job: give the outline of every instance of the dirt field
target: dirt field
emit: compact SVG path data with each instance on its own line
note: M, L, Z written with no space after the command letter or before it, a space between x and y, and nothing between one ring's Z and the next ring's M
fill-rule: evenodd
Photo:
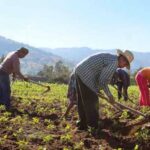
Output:
M61 118L61 117L66 109L66 104L65 97L54 93L50 93L47 97L41 98L40 99L38 95L33 98L25 93L23 96L21 92L19 97L13 97L12 100L13 109L9 112L6 111L3 106L0 106L0 150L65 150L84 150L88 149L93 150L114 150L112 149L121 150L150 150L150 125L149 121L140 116L134 115L126 111L122 113L120 112L114 111L114 109L108 106L104 108L105 103L100 105L100 126L101 130L98 136L93 136L87 131L81 131L77 130L76 123L78 119L77 110L76 108L72 109L67 119ZM19 93L17 89L17 96ZM60 93L57 90L56 93ZM57 89L60 90L60 88ZM30 94L33 95L33 93Z

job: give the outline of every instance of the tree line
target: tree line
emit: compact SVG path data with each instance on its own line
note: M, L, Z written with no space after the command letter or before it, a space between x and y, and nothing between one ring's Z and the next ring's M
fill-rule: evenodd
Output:
M37 73L37 76L41 77L46 78L47 82L51 82L64 83L68 83L69 77L71 72L69 68L70 67L68 67L65 65L64 64L62 61L58 61L54 66L50 65L44 65L42 70Z

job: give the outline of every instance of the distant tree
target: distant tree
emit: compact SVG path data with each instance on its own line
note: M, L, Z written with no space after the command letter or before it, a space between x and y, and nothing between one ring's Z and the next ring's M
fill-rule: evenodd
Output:
M52 81L54 77L54 70L53 66L44 65L43 68L44 69L37 73L38 77L39 76L47 78L48 81Z
M65 83L67 83L69 78L70 72L69 68L68 67L64 65L62 61L58 61L55 65L54 69L55 67L55 74L54 72L55 76L55 81L57 81L60 82L58 81Z
M52 82L67 83L69 79L70 73L69 67L65 66L62 61L58 61L55 65L56 66L52 66L44 65L42 70L37 74L38 76L48 78L46 79L50 82Z

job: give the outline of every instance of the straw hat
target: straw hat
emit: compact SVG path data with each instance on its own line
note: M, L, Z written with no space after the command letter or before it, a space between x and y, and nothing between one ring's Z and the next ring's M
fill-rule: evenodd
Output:
M119 49L117 49L117 51L118 57L120 55L124 56L127 60L129 64L129 65L125 68L130 69L130 63L133 61L134 57L133 53L131 51L127 50L124 51L124 52Z

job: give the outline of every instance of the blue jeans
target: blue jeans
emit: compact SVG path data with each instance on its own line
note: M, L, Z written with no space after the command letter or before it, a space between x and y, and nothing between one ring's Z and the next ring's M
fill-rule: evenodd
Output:
M0 104L2 104L6 106L6 108L10 108L10 94L11 96L10 82L9 75L6 73L2 71L0 71Z

